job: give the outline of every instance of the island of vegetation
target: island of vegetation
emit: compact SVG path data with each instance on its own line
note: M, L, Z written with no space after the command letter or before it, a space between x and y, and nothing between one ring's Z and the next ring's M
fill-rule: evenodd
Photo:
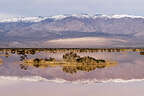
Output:
M69 53L67 53L63 55L63 59L61 60L56 60L56 59L51 57L49 58L41 58L27 59L23 61L23 64L21 64L21 68L26 70L26 67L30 66L38 68L42 68L53 67L61 66L64 72L74 74L72 73L77 73L77 71L84 71L88 72L96 69L97 68L102 68L114 66L118 63L116 62L109 61L98 59L96 59L92 57L87 56L83 57L81 57L75 53L71 52Z

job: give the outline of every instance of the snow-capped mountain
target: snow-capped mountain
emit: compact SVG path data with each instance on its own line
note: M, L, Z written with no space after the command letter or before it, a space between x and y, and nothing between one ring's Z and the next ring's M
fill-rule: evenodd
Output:
M24 42L49 40L65 38L70 38L89 37L100 37L119 38L124 38L128 40L133 39L139 44L139 41L143 42L144 30L144 17L142 16L122 15L110 15L98 14L94 15L82 14L76 14L68 15L70 14L66 15L60 15L43 17L39 16L40 17L20 17L10 18L0 19L0 43L6 41L6 42L15 41L12 43L17 44L19 44L19 41Z
M59 20L64 19L68 17L84 18L94 19L99 18L106 18L113 19L128 18L143 18L144 20L144 17L142 16L136 16L123 14L121 15L110 15L98 14L94 15L84 14L73 14L71 15L60 15L50 16L44 17L40 16L36 17L23 17L25 16L21 17L17 17L5 18L0 18L0 23L3 22L40 22L44 20L49 19Z
M47 17L15 17L11 18L4 18L0 19L0 22L39 22L43 20L47 19Z

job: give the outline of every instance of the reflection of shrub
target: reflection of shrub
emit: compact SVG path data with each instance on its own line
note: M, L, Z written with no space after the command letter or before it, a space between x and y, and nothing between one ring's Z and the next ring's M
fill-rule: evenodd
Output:
M98 67L93 65L94 66L87 65L83 65L85 66L77 66L77 70L79 70L89 72L94 70Z
M38 67L40 66L40 61L42 60L37 58L33 60L34 62L33 66Z
M0 64L4 63L3 62L1 58L0 59Z
M28 66L26 66L22 64L20 64L20 68L26 70L27 70Z
M50 61L55 61L55 58L50 58L52 57L48 58L42 59L36 58L33 60L33 66L38 67L39 67L45 63L45 62Z
M96 65L87 65L85 64L83 65L69 66L64 66L63 68L63 72L69 73L73 74L78 72L76 71L82 71L89 72L95 70L97 68L104 68L107 66L103 64L101 65L102 64Z
M144 52L140 52L140 55L144 55Z
M85 64L83 65L69 66L64 66L63 68L63 72L69 73L74 74L72 73L77 73L77 71L82 71L89 72L95 70L97 68L104 68L107 66L103 64L104 65L98 64L100 65L87 65Z
M77 71L76 67L68 66L64 67L63 68L63 72L70 73L72 74L77 72Z

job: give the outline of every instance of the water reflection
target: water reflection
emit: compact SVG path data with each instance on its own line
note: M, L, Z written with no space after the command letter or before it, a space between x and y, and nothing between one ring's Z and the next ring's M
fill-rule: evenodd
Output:
M0 66L3 62L3 61L0 57Z
M74 53L81 52L144 52L144 48L96 48L98 49L90 48L51 48L47 49L41 48L14 48L16 49L9 48L5 49L1 48L0 51L0 53L2 53L6 55L11 54L9 53L14 54L33 54L33 55L38 52L49 52L53 53L62 52L76 52Z
M140 79L144 78L144 73L143 69L144 67L143 63L144 49L141 48L137 49L129 49L131 48L125 49L114 48L112 49L29 49L31 48L26 49L22 48L16 48L18 49L11 48L13 49L0 49L0 76L6 75L7 76L41 76L45 78L59 78L67 80L86 79L111 79L116 78L129 79L133 79L137 78Z
M144 52L140 52L140 55L144 55Z

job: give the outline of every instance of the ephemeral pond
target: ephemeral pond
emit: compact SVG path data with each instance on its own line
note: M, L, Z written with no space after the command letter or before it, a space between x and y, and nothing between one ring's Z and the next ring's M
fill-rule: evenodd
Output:
M24 78L39 77L39 79L37 80L52 81L74 82L78 82L92 81L96 83L98 82L102 82L119 80L124 81L139 80L143 80L144 78L144 66L143 62L144 58L144 49L140 48L136 49L134 48L132 49L128 48L122 49L118 48L100 49L90 49L92 48L87 49L83 49L79 48L72 49L66 48L68 49L58 49L60 48L54 49L36 49L26 48L28 49L20 48L11 48L7 49L0 49L0 77L2 76L8 78L12 77L19 78L19 79Z

